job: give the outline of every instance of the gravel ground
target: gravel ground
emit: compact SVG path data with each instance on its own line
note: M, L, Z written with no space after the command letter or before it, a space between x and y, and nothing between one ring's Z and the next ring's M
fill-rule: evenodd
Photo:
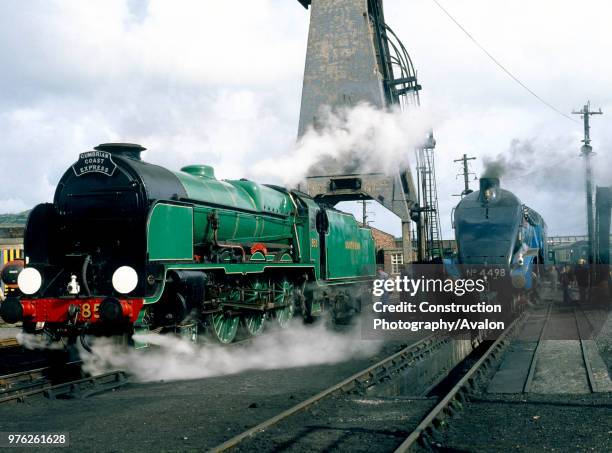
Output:
M610 311L601 310L598 314L599 319L605 319L596 339L596 343L600 353L606 364L610 375L612 376L612 315Z
M539 451L575 452L582 451L605 452L612 451L612 394L591 395L490 395L473 399L464 406L464 410L458 418L452 420L440 441L440 450L451 451L468 451L472 452Z
M398 447L425 415L436 403L435 399L393 398L365 397L354 395L341 395L324 401L301 413L282 422L266 431L242 443L235 451L244 452L273 452L280 451L303 452L319 451L332 452L358 452L391 451Z
M63 431L69 433L71 447L60 451L89 452L115 452L201 451L216 445L380 360L401 347L398 343L384 345L379 353L368 359L356 359L336 364L264 371L251 371L233 375L195 380L163 383L131 384L121 389L84 400L30 400L25 403L0 406L1 432L42 432Z

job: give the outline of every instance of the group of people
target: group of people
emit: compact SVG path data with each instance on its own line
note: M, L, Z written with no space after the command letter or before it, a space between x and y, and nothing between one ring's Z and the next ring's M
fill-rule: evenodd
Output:
M570 288L575 281L579 291L579 300L580 304L585 304L588 300L589 296L590 276L590 272L585 260L581 258L573 268L569 265L564 265L558 271L556 267L551 267L551 279L553 283L553 288L556 289L559 283L563 292L563 301L565 304L569 304L573 302L570 292Z

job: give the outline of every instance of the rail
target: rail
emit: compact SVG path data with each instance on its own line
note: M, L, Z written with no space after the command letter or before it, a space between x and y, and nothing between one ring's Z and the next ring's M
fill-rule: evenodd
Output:
M403 453L409 451L413 448L419 439L423 439L428 444L429 433L434 430L436 425L441 425L444 418L454 413L456 409L464 399L467 391L475 386L476 380L499 355L506 347L514 332L521 323L523 316L514 320L514 321L487 350L484 354L428 414L395 451L397 453Z
M392 355L311 397L300 403L261 423L235 436L210 450L214 452L223 452L236 447L242 442L321 401L340 392L348 392L357 388L366 388L392 374L397 373L419 361L423 360L449 340L448 338L439 337L435 335L430 335Z
M532 356L527 376L523 388L523 393L530 393L531 387L535 373L537 362L542 348L543 340L545 336L545 332L549 322L552 308L549 304L547 311L537 342L536 347Z
M124 371L116 370L101 374L58 383L54 383L51 378L53 370L50 366L6 375L0 377L0 404L12 402L22 402L26 399L35 396L44 396L51 399L62 398L84 398L128 384L128 376ZM64 365L70 370L80 369L81 362L71 362ZM67 371L66 377L70 375Z

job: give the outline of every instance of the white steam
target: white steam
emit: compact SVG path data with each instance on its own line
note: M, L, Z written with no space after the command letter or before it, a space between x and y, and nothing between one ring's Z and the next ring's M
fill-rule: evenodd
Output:
M57 350L64 349L65 345L61 342L52 342L48 336L42 335L31 334L23 332L16 333L16 339L19 344L27 349L32 350Z
M281 155L261 160L252 168L255 179L277 178L287 185L295 185L303 180L308 173L329 174L329 169L335 167L346 173L355 173L382 172L393 176L401 167L407 167L415 149L424 143L433 123L429 115L423 109L414 109L403 111L397 109L381 110L367 104L360 104L352 108L344 108L335 110L327 109L322 110L316 126L308 130L298 141L293 149Z
M113 369L121 369L131 374L134 380L143 382L162 380L183 380L233 374L254 369L267 370L336 363L355 358L371 356L379 350L382 342L362 339L358 327L346 333L335 332L325 328L323 323L313 326L306 326L296 323L291 328L274 332L267 332L247 343L224 346L216 344L195 344L175 336L152 334L134 336L134 340L147 342L152 346L144 351L120 347L103 338L96 340L92 347L93 354L83 354L83 369L87 372L96 374Z

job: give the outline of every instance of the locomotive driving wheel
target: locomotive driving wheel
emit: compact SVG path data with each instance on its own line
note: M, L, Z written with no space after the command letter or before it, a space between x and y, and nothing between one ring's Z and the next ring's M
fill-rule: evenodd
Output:
M280 308L277 308L275 312L277 325L285 329L289 324L294 315L295 307L293 293L293 285L286 280L280 282L275 284L275 292L274 301L276 305L286 305Z
M263 332L265 324L265 313L253 313L243 315L242 324L244 328L248 335L253 336L259 335Z
M247 336L256 336L261 334L265 327L266 313L262 311L253 311L253 312L242 314L242 326ZM264 298L269 287L267 284L258 280L254 280L245 291L244 302L256 305L260 304Z
M240 317L222 312L211 314L210 316L210 332L214 339L223 344L229 344L235 339L238 329Z
M228 344L234 341L237 334L240 322L240 318L238 315L225 310L221 310L208 316L208 326L209 324L208 334L215 340L223 344ZM240 291L233 289L228 292L225 299L229 302L240 300Z

